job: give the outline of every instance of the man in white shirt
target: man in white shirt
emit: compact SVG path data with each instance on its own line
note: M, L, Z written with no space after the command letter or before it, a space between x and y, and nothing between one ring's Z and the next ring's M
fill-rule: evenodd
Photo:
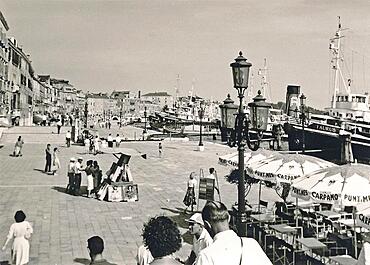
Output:
M67 131L66 136L66 141L67 147L70 147L71 138L71 134L70 131Z
M115 139L116 143L116 147L120 147L121 139L120 135L118 133Z
M194 264L195 261L199 254L199 252L213 243L213 240L206 229L204 227L204 223L202 217L200 213L196 213L189 217L191 218L186 220L189 224L189 231L193 236L193 243L192 250L189 257L188 258L185 262L184 264L186 265L190 265Z
M80 157L77 160L76 164L75 162L75 194L73 195L80 195L80 190L82 175L82 171L84 170L82 164L83 159L84 158Z
M109 148L113 148L113 138L111 134L109 134L107 138L108 146Z
M206 178L213 179L215 179L215 169L213 168L209 168L209 175L206 176Z
M200 252L195 264L198 265L223 265L227 264L244 265L272 265L271 262L255 239L249 238L241 238L233 231L229 229L229 216L227 208L223 203L214 201L208 201L202 211L202 217L206 228L215 241L211 245Z

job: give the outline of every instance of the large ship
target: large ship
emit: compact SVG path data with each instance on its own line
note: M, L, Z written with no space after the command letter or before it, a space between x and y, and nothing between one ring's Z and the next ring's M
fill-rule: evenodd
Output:
M298 120L298 116L286 126L288 137L289 150L296 151L302 151L304 142L304 148L306 152L316 156L336 162L341 162L343 159L343 147L346 141L350 140L350 145L349 152L352 151L352 158L360 162L370 163L370 118L369 97L368 93L353 93L351 87L351 79L346 79L341 67L344 62L344 58L341 52L341 42L343 37L343 30L339 19L338 28L334 36L330 41L329 48L333 56L331 62L334 73L334 91L330 107L326 109L328 115L308 115L302 125L302 119Z

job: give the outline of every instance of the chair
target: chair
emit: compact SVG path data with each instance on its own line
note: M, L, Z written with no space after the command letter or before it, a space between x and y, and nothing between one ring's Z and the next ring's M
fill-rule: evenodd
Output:
M309 212L307 212L302 209L298 208L300 214L302 219L303 223L309 224L310 223L310 219L311 219L309 214L307 213Z
M316 233L317 240L318 239L326 236L325 233L325 227L324 223L323 223L321 218L320 218L313 212L308 212L308 214L310 217L310 221L309 226L310 226L315 229Z

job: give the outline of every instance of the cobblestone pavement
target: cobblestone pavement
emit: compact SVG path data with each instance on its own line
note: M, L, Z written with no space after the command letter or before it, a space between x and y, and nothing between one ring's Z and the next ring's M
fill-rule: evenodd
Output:
M226 182L224 177L231 169L217 164L218 157L236 150L222 145L205 142L205 152L197 151L197 142L163 141L164 155L158 158L158 142L126 142L122 144L122 150L131 154L147 154L147 160L134 155L129 162L133 177L139 188L139 201L115 203L67 195L64 190L67 182L66 171L67 164L70 157L82 156L85 163L87 159L97 160L104 172L109 168L112 162L117 160L111 153L97 155L85 154L82 146L72 145L69 149L63 143L65 127L62 134L50 137L43 127L29 127L24 130L25 143L22 157L11 157L14 145L11 137L5 135L0 143L4 145L0 150L0 191L2 195L0 202L0 239L4 241L16 210L22 209L27 214L27 220L33 224L34 232L31 240L30 265L88 264L88 256L86 240L91 236L100 235L106 243L104 257L110 261L119 264L136 264L135 257L137 248L142 242L141 234L143 225L150 217L162 214L170 216L177 222L184 237L183 248L176 254L183 259L190 253L189 237L186 232L187 228L182 200L186 189L186 182L191 171L199 173L201 168L206 171L209 167L215 167L218 173L222 200L229 208L237 199L237 187ZM44 149L47 141L60 148L60 158L62 167L57 176L42 173L45 161ZM0 264L10 258L10 247L4 252L0 252ZM263 194L263 199L276 199L277 195L267 189ZM254 186L249 196L252 203L257 197L258 189ZM22 129L18 127L4 132L22 135ZM136 130L132 127L126 127L121 131L128 135ZM82 185L86 185L86 180L84 175ZM201 201L199 211L205 202Z

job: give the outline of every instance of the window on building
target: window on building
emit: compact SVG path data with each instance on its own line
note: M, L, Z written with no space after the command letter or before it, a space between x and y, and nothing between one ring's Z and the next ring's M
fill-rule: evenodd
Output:
M26 77L22 74L21 75L21 84L25 86L27 85L27 81Z
M32 80L28 79L28 88L31 90L33 90Z
M12 62L15 66L19 66L20 64L20 57L13 49L12 52Z
M32 97L30 96L28 96L28 104L31 105L32 105Z

